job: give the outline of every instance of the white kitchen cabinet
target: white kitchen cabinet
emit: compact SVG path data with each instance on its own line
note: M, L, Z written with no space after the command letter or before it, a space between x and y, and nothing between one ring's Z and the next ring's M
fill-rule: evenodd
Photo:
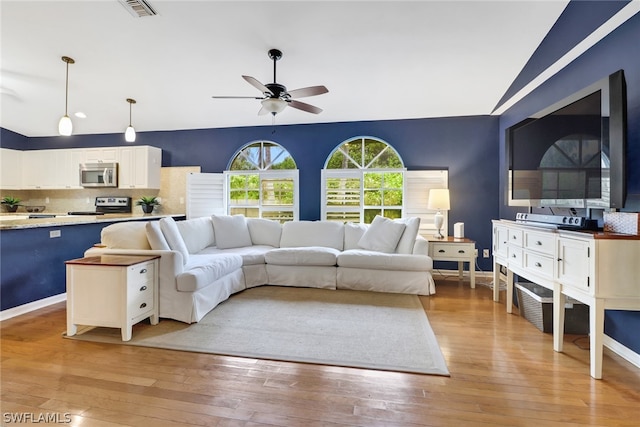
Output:
M128 189L136 188L155 189L160 189L160 172L162 160L162 150L156 147L146 146L132 146L128 147L119 147L119 188Z
M50 150L32 150L23 152L23 161L22 188L27 189L78 189L82 188L79 183L79 165L83 160L84 149L52 149Z
M118 147L97 147L95 148L88 148L84 149L84 163L115 163L119 162L119 152Z
M22 189L22 151L19 150L0 148L0 189Z
M65 189L79 189L84 188L80 185L79 170L79 165L84 162L84 149L64 149L55 151L60 151L58 159L60 163L58 181L60 185L58 188Z
M51 177L50 172L53 168L52 150L28 150L23 152L22 188L27 189L41 189L48 188L47 185L51 185L52 178Z

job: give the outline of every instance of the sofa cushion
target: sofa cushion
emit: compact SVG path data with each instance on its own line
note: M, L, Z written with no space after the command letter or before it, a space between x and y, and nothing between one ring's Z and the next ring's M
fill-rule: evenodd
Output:
M264 245L255 245L247 247L224 249L220 249L216 247L207 247L197 254L236 254L241 256L243 261L243 266L252 265L265 264L265 254L274 249L272 246Z
M146 233L146 222L138 221L128 221L115 223L101 229L101 243L112 249L151 249Z
M345 235L344 244L344 250L355 249L361 249L361 247L357 244L367 229L369 225L361 223L353 223L349 222L344 224L344 231Z
M215 245L215 239L212 219L209 217L200 217L177 222L176 224L181 235L190 254L194 254L199 252L206 247Z
M400 239L396 248L395 252L401 254L412 254L416 238L418 234L420 223L420 217L410 217L408 218L396 219L395 222L401 223L405 225L405 228Z
M193 292L203 288L211 284L215 281L241 268L242 266L242 256L235 254L227 254L205 255L196 254L190 256L190 260L184 267L184 271L176 277L176 286L179 291L188 292Z
M280 242L282 229L282 225L276 221L258 218L247 218L247 224L253 245L268 245L274 247L280 247Z
M339 254L337 258L338 267L344 267L368 269L379 270L418 271L431 271L433 267L433 262L430 257L423 255L391 254L372 251L354 249L345 251Z
M265 255L265 261L267 264L280 265L315 266L332 266L336 265L336 260L340 251L336 249L326 247L312 246L310 247L284 248L275 249L268 251Z
M171 217L165 217L159 220L160 227L166 240L168 244L171 249L178 252L182 254L183 260L183 264L187 263L189 259L189 252L187 247L180 233L175 220Z
M305 247L316 246L332 248L339 250L343 250L344 240L344 225L338 222L324 221L291 221L283 224L282 229L282 235L280 243L280 248L291 247Z
M373 221L369 226L359 241L358 244L361 248L381 252L390 253L394 252L405 228L405 224L400 223L378 215L377 214Z
M150 221L146 223L146 235L151 248L151 249L156 250L169 250L171 249L160 227L159 221Z
M243 215L212 215L216 244L217 248L224 249L249 246L252 245L251 237L249 231L246 219Z

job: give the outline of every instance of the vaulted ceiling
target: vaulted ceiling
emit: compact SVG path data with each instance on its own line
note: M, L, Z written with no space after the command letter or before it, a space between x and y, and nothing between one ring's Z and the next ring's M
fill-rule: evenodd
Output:
M129 123L129 97L137 101L132 108L132 124L140 131L272 125L272 116L257 116L261 103L255 99L212 99L212 95L261 96L260 92L241 77L248 74L264 84L273 82L273 64L266 53L273 47L284 53L277 65L277 81L290 89L325 84L329 93L300 100L324 109L319 115L288 108L275 117L275 124L291 124L477 115L490 114L566 7L567 1L216 1L185 1L147 0L158 15L137 18L119 1L1 1L0 126L27 136L57 135L57 123L65 108L65 54L76 61L69 68L69 91L68 106L76 134L121 133ZM87 114L84 120L73 115L77 111Z

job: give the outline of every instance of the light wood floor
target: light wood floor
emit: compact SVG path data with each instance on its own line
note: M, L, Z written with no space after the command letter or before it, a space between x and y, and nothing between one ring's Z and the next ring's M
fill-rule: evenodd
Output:
M70 413L71 425L84 426L361 426L570 426L574 425L637 426L640 422L640 370L612 353L606 353L602 381L589 377L588 338L566 335L565 354L555 353L552 348L552 335L543 333L518 315L506 315L504 302L493 303L489 287L479 285L475 291L456 279L438 280L437 295L421 298L449 367L451 377L431 376L249 359L115 345L86 343L60 338L65 326L65 305L61 304L2 322L1 356L2 368L1 386L2 424L13 425L7 418L11 414L29 414L33 417L57 413L61 422Z

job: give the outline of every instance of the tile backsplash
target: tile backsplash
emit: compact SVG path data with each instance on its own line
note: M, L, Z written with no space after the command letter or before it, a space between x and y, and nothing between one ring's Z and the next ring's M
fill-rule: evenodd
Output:
M45 206L45 212L54 213L65 213L71 211L91 211L95 209L95 198L99 196L108 196L131 197L133 205L133 213L141 213L141 208L135 205L135 201L143 196L155 196L161 198L161 205L155 208L155 213L176 214L184 214L186 210L186 178L188 173L197 173L201 171L200 166L191 166L187 167L161 167L161 190L137 189L130 190L114 188L108 189L45 190L1 190L0 197L11 196L21 199L21 205L38 206ZM25 212L24 207L20 207L17 212Z

